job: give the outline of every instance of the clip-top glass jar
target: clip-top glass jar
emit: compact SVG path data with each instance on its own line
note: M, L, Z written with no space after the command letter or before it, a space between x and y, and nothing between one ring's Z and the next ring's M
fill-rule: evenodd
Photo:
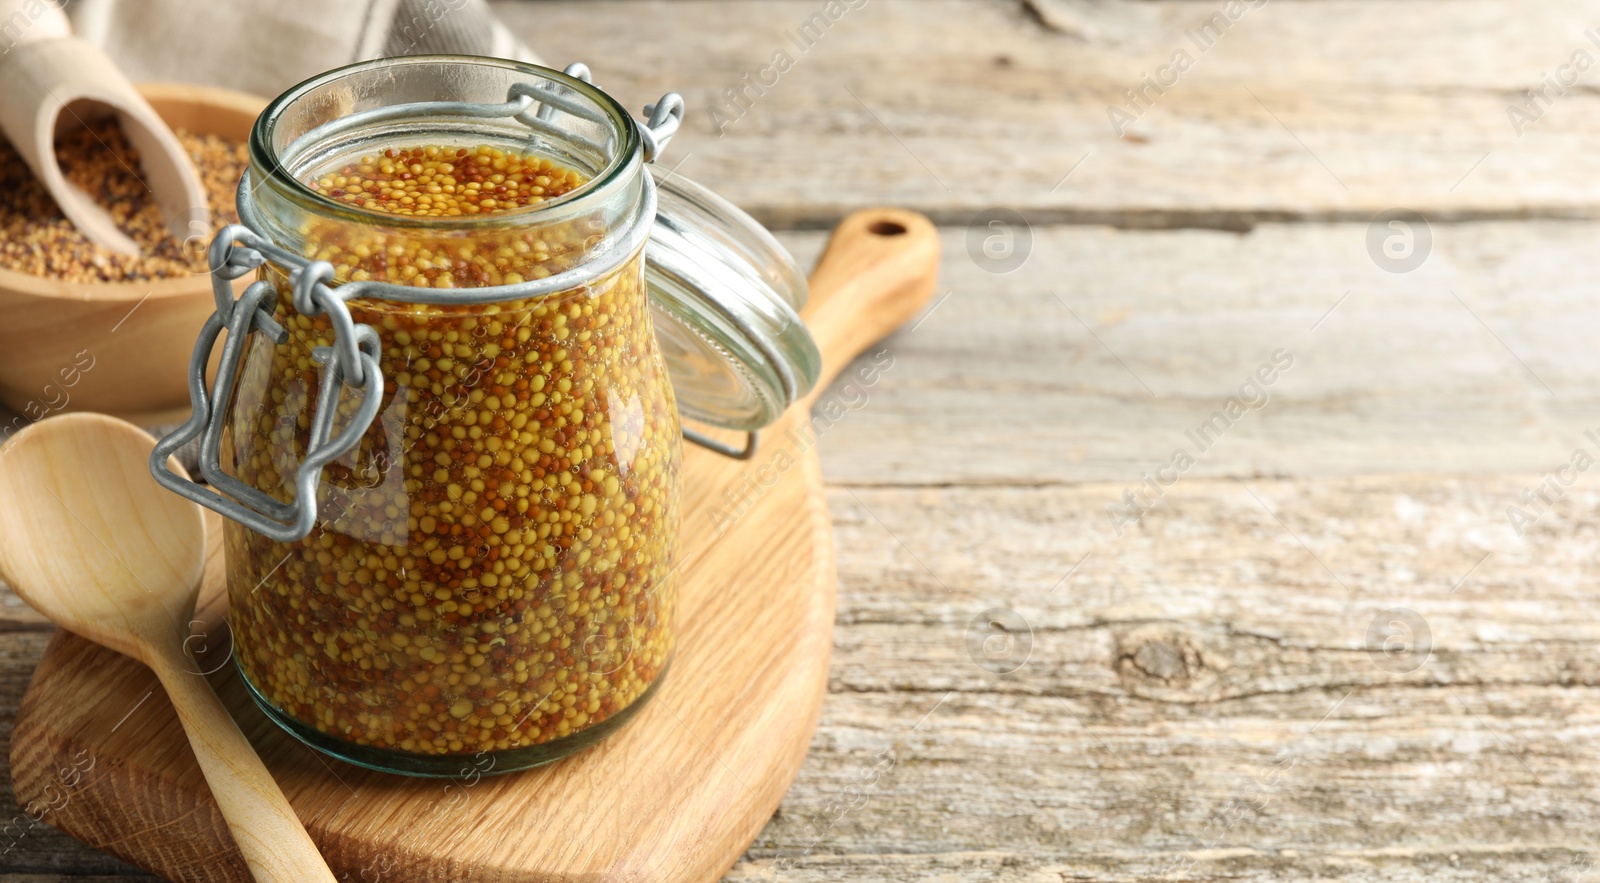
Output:
M576 65L565 73L496 59L439 56L366 62L310 79L274 101L256 123L238 205L243 225L221 231L211 249L218 310L202 332L191 367L195 414L152 455L152 472L165 486L224 514L230 615L238 667L256 702L280 725L315 748L371 768L418 775L456 775L464 757L490 755L495 773L527 768L582 749L626 722L657 688L674 652L681 426L677 412L753 433L811 387L818 369L816 351L797 316L805 286L792 260L759 224L688 181L658 188L647 168L676 130L684 105L670 92L638 124ZM165 469L167 454L198 437L206 490ZM228 332L213 386L203 372L221 331ZM253 271L259 276L235 301L230 281Z

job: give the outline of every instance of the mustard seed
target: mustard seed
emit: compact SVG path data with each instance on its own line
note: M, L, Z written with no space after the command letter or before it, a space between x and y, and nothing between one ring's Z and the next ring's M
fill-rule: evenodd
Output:
M114 117L94 121L57 139L56 152L65 178L89 194L142 250L139 256L122 255L90 242L62 213L52 197L9 142L0 137L0 268L79 283L140 281L203 274L207 271L205 250L210 237L185 245L171 236L162 213L143 181L139 157ZM177 130L177 138L198 169L207 195L214 228L237 222L235 192L248 161L246 143Z

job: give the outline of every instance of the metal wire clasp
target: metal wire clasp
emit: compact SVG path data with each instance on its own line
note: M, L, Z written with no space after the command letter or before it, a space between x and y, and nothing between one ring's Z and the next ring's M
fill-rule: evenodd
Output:
M634 123L643 143L643 159L645 163L653 163L666 148L673 136L677 133L685 114L685 103L683 97L675 92L667 92L655 103L645 105L643 111L649 121L641 123L635 119ZM587 83L593 84L592 74L588 66L581 62L573 62L562 71L567 75ZM548 120L556 109L556 105L547 103L542 105L536 117L540 120Z
M192 411L189 421L157 443L149 461L152 475L162 486L279 542L293 542L308 535L316 520L318 491L323 468L355 447L378 413L384 388L379 337L371 326L355 324L343 299L328 286L333 268L325 262L310 262L281 250L247 227L234 224L219 231L208 250L217 309L203 327L189 365L189 383ZM304 315L329 315L334 328L334 346L314 348L313 357L321 367L319 392L307 453L295 474L293 496L286 504L222 471L220 461L221 434L250 333L260 331L281 345L289 336L273 317L278 294L273 283L259 279L233 300L232 281L258 269L268 256L288 267L295 309ZM198 437L201 441L199 460L202 476L219 494L169 470L168 456ZM348 388L360 388L360 405L337 437L331 432ZM207 390L204 376L218 336L225 329L227 333L213 387Z

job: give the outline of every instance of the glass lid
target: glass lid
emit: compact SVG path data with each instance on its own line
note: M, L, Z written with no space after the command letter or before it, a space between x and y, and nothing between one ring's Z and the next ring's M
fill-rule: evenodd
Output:
M657 216L646 249L646 279L650 291L657 338L667 362L681 415L712 425L737 430L757 430L773 422L791 404L808 393L819 377L821 357L799 314L807 298L806 279L787 250L755 220L722 197L674 172L659 179Z

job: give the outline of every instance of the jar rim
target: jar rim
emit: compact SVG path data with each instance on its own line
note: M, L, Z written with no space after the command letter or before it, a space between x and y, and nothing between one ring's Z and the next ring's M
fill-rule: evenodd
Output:
M589 82L548 67L503 58L454 54L436 54L372 59L334 68L302 81L273 99L256 119L249 137L250 164L265 174L258 186L270 186L282 195L339 220L355 223L379 223L388 227L468 230L546 220L548 215L582 212L591 201L603 201L630 167L642 167L643 143L634 119L615 98ZM619 139L619 146L603 168L582 185L559 197L511 211L459 216L416 216L377 211L340 202L314 189L288 171L271 142L283 113L313 90L351 75L379 69L441 63L503 68L552 81L583 95L606 115Z

